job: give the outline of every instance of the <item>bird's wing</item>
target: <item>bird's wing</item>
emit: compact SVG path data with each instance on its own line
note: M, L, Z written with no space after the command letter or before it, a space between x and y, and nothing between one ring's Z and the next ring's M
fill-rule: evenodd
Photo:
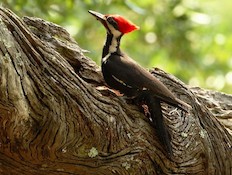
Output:
M175 106L184 105L181 100L177 99L165 85L138 64L133 60L125 55L124 55L120 57L119 58L117 54L114 58L114 56L107 60L107 67L110 71L111 72L113 77L119 81L123 82L129 86L142 90L144 89L144 88L152 91L156 97L160 98L163 101L167 103L171 104Z

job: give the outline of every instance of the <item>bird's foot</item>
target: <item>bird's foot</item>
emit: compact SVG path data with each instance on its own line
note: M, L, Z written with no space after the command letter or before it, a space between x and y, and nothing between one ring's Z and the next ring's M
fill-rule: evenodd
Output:
M146 115L144 116L150 116L151 115L149 109L149 107L145 104L140 105L142 106L144 114Z

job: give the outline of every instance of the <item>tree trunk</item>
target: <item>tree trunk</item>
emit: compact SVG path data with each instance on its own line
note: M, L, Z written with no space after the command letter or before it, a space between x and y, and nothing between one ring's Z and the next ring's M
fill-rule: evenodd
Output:
M105 85L99 67L90 59L85 56L82 50L63 28L56 25L37 18L31 18L25 17L21 19L7 9L0 8L0 174L7 175L11 174L20 175L46 175L50 174L59 175L75 174L80 175L109 175L118 174L122 175L133 174L150 175L173 174L222 175L232 175L232 96L202 89L189 87L170 75L160 70L153 70L152 74L161 80L179 98L191 105L193 109L188 115L165 104L161 104L165 115L165 121L171 136L173 153L172 157L167 157L148 118L134 105L124 98L116 96L111 90L101 87Z

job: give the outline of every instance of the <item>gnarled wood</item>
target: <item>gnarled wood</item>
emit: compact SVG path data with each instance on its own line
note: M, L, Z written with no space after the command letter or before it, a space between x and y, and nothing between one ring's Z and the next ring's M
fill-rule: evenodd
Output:
M35 18L19 18L9 10L0 7L0 173L5 175L10 174L24 175L63 174L93 175L128 174L187 174L228 175L232 174L232 147L231 126L232 96L216 92L208 91L198 88L191 88L182 83L174 77L159 70L153 70L152 73L167 85L177 96L191 105L193 109L188 115L163 103L166 122L172 138L173 156L168 159L158 140L149 120L140 112L138 108L122 97L118 97L109 90L101 90L100 86L105 86L98 66L83 54L82 50L63 28L54 24Z

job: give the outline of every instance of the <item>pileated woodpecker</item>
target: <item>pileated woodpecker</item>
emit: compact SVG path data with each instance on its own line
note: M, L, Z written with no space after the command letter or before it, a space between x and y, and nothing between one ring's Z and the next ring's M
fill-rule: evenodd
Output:
M140 98L140 100L145 102L148 107L151 119L153 124L156 129L158 137L161 142L168 152L168 155L172 153L170 138L167 130L164 123L162 113L160 102L164 102L180 109L186 111L191 108L188 104L176 98L168 88L161 82L127 55L121 51L120 46L120 40L123 35L133 31L139 29L139 27L119 15L104 15L100 13L93 11L89 10L89 13L93 15L98 20L102 23L107 31L107 38L103 50L101 64L103 76L106 82L110 87L119 91L127 96L132 97L136 96Z

